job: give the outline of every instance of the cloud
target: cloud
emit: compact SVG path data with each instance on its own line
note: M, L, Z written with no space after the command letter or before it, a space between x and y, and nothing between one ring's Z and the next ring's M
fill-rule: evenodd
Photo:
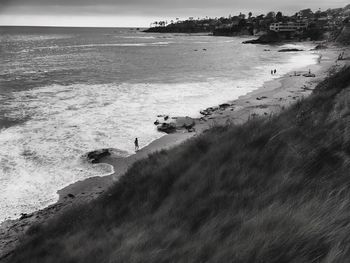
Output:
M186 18L190 16L199 17L209 16L214 17L233 15L240 12L247 13L250 11L254 14L266 13L268 11L281 11L287 14L291 14L303 8L311 8L315 10L319 8L324 9L331 7L342 7L346 5L348 0L295 0L291 1L279 0L201 0L0 0L0 16L21 15L37 15L42 17L55 16L60 16L64 17L71 16L81 17L86 16L92 16L96 17L100 16L123 17L121 16L143 17L145 21L148 19L163 19L179 17L180 18Z
M273 0L266 0L262 1L258 0L181 0L1 0L0 6L5 7L19 7L23 6L35 8L66 7L78 7L91 9L101 6L112 8L134 8L135 10L160 9L164 10L173 8L182 10L190 8L205 9L215 8L216 9L237 9L241 8L246 9L271 9L294 6L321 8L329 6L344 6L348 2L345 0L295 0L291 1Z

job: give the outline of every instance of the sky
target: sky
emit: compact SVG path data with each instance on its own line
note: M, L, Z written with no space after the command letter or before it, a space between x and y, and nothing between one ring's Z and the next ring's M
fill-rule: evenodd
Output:
M149 27L152 21L183 19L190 17L218 17L251 12L256 15L267 13L269 11L281 11L285 14L293 14L300 9L310 8L315 11L320 8L323 10L330 8L343 7L349 4L349 0L236 0L0 0L0 25L54 26L89 26L112 27Z

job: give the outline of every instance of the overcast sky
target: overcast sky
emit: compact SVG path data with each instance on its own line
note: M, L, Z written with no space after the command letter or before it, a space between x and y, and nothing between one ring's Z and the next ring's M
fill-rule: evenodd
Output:
M147 27L152 21L159 20L169 20L177 18L202 17L218 17L238 14L239 12L246 13L250 11L254 14L266 13L268 11L281 11L287 14L292 14L301 9L310 8L314 10L341 7L349 4L349 0L237 0L0 0L0 25L45 25L68 26L132 26Z

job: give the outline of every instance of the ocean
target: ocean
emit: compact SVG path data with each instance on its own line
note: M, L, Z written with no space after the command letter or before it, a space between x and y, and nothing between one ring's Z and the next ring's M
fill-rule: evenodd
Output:
M89 164L82 156L90 151L102 148L116 148L121 156L127 156L133 153L135 136L139 138L140 148L163 135L157 131L153 123L159 114L199 117L199 110L235 99L261 86L265 82L302 67L317 63L318 55L311 51L291 53L279 53L277 49L293 47L309 50L314 46L310 43L292 44L282 46L246 45L241 43L248 38L240 37L232 38L201 35L167 34L147 34L135 29L127 28L94 29L89 28L56 28L0 27L0 222L43 208L58 200L57 191L71 183L90 177L111 174L114 170L107 164ZM271 69L277 69L277 75L270 75Z

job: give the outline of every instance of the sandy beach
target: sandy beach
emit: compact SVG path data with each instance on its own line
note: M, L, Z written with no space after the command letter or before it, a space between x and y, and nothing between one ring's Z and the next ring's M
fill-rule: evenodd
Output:
M124 158L112 155L100 159L99 161L114 166L114 174L103 177L95 177L80 181L66 187L58 191L59 199L57 203L39 211L26 215L22 215L22 219L6 221L0 225L0 262L8 256L17 244L19 239L32 224L44 222L56 214L61 212L67 207L92 200L105 191L122 176L133 163L148 156L150 154L160 150L170 148L180 144L193 137L216 125L237 124L246 122L249 118L253 118L257 116L268 116L277 114L298 100L310 95L317 84L321 81L332 71L334 71L349 63L348 59L336 62L337 56L345 49L340 47L333 46L326 49L315 51L322 55L320 63L292 72L280 78L267 82L261 87L233 101L206 109L203 116L193 120L194 124L194 129L191 133L184 129L179 129L174 133L165 135L159 139L154 141L131 156ZM310 71L316 77L305 77ZM350 57L348 50L346 50L345 59Z

